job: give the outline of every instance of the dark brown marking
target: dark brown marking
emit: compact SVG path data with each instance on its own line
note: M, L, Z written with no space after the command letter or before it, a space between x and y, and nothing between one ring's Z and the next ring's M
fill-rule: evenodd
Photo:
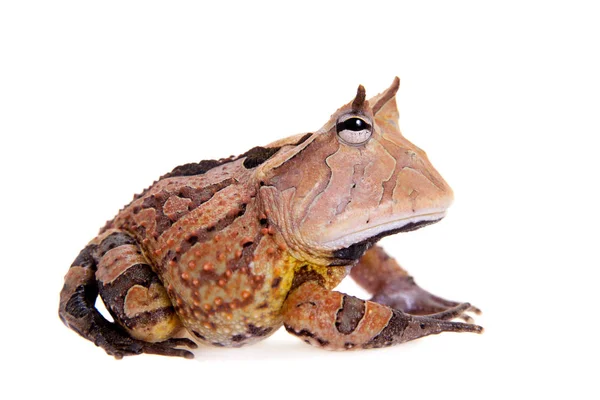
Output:
M187 198L193 201L190 207L190 211L196 208L207 201L211 199L216 193L225 188L235 183L235 179L229 178L217 183L201 188L194 188L187 186L181 188L178 195L182 198Z
M393 82L391 86L386 91L383 96L379 99L372 109L373 114L376 114L389 100L395 96L399 88L400 81L398 77L395 77Z
M353 111L357 111L362 110L363 107L365 102L366 94L365 88L361 85L358 86L358 87L356 96L352 104L352 109Z
M409 323L409 319L403 312L396 310L392 310L393 314L388 323L381 331L380 333L368 342L363 345L364 348L376 348L389 346L398 342Z
M231 341L237 343L244 341L246 338L246 336L242 334L237 334L231 337Z
M72 267L78 266L86 268L91 268L96 271L96 263L93 255L97 249L97 245L87 245L84 249L80 251L79 255L76 257L71 266Z
M139 325L143 325L142 326L156 323L160 321L168 318L174 314L174 309L172 306L168 306L150 311L147 311L140 313L133 317L124 319L120 318L120 322L132 329Z
M308 133L303 136L302 137L298 142L296 142L294 146L297 146L303 143L307 140L312 136L312 133Z
M94 308L94 303L98 294L98 290L96 285L92 283L82 285L78 286L67 302L65 307L65 311L72 316L76 318L81 318L90 314Z
M282 148L280 147L271 147L273 148L265 147L254 147L239 157L246 157L243 163L244 167L248 169L255 168L263 163L270 158Z
M274 329L271 327L258 327L252 324L248 324L248 332L253 336L258 337L262 337L267 335Z
M104 256L109 250L125 245L137 245L137 244L134 238L127 234L122 232L115 232L106 237L101 243L98 247L97 256L100 257Z
M271 288L277 288L279 285L282 279L281 277L278 277L276 278L272 281Z
M197 337L203 340L206 340L206 338L202 335L196 331L192 330L192 333Z
M329 344L329 341L323 339L316 336L316 335L309 331L305 329L303 329L297 332L290 326L286 324L284 324L285 329L290 333L296 336L301 337L307 337L315 339L321 346L325 346L325 345ZM306 343L310 343L309 341L305 341Z
M161 180L166 178L187 176L200 175L204 174L210 170L217 167L231 162L236 160L237 158L230 157L230 158L221 159L217 160L203 160L197 163L190 163L175 167L170 173L164 175L160 178Z
M314 270L309 268L308 266L303 266L295 273L289 293L297 288L304 283L310 281L314 281L321 285L325 284L324 283L324 277L320 274Z
M364 301L352 296L344 295L342 304L342 308L338 310L335 324L338 331L343 334L349 334L354 331L363 317L365 312L366 306Z

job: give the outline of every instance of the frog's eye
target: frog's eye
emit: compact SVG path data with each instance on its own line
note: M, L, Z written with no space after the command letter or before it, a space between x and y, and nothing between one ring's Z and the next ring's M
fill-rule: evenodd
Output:
M339 118L336 124L337 133L340 139L345 143L351 145L359 145L364 143L372 136L372 126L365 117L360 116L353 114L349 115L346 115Z

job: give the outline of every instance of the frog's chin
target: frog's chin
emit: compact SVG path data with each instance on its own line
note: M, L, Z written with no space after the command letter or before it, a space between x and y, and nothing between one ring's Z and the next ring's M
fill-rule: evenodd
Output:
M334 258L342 260L357 260L367 250L383 237L397 233L412 231L437 222L446 216L446 210L442 211L408 217L381 224L354 232L324 243L324 247L333 251Z

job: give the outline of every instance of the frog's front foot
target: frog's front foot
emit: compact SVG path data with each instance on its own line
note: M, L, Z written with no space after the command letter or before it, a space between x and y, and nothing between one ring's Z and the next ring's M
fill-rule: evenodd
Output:
M417 285L412 277L406 276L390 281L377 292L373 296L371 300L378 303L386 305L413 315L428 315L433 314L442 315L446 312L453 314L455 318L460 318L468 322L472 322L472 318L465 312L482 313L479 309L467 303L461 303L444 299L434 295L423 289ZM461 310L461 314L456 314L456 310Z
M374 296L370 300L413 315L453 315L453 318L460 318L470 323L473 319L466 312L472 312L478 314L482 313L479 309L466 303L461 303L444 299L434 295L418 286L410 275L391 257L379 246L375 246L365 253L351 272L353 279ZM455 310L461 310L460 314Z

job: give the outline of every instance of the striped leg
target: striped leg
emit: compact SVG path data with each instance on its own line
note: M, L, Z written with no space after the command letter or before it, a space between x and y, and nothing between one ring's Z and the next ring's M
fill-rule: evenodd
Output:
M457 307L460 303L443 299L428 292L419 287L411 276L391 257L380 246L375 246L364 254L357 264L351 271L351 277L374 297L370 300L415 315L427 315L442 312ZM466 314L458 316L468 322L472 321L471 317ZM481 313L476 307L471 306L466 311Z
M289 332L303 339L307 343L333 350L361 348L374 348L394 345L429 335L444 332L471 332L480 333L484 330L479 326L466 323L447 321L463 313L468 304L460 305L454 308L432 316L413 316L374 302L361 300L355 297L326 289L314 281L310 281L303 284L290 294L283 306L284 326Z
M147 353L192 358L193 354L189 351L173 348L181 345L195 348L195 344L187 339L175 339L170 337L180 328L180 322L160 281L147 262L134 238L123 232L114 230L105 233L83 249L73 263L65 278L65 283L60 296L59 316L66 325L110 354L118 358L128 355ZM95 302L99 293L116 323L108 322L95 307Z

